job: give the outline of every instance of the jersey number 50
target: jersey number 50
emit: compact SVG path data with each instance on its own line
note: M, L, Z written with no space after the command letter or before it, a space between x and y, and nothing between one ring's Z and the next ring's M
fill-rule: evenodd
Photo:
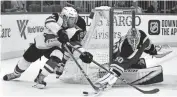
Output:
M120 63L121 63L125 60L121 57L118 57L114 60Z

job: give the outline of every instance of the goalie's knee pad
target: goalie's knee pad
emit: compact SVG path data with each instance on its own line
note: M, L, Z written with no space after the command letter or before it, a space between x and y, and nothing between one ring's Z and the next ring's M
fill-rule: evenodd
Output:
M111 64L110 67L110 71L112 72L118 76L122 75L123 71L124 73L124 68L123 68L117 64Z

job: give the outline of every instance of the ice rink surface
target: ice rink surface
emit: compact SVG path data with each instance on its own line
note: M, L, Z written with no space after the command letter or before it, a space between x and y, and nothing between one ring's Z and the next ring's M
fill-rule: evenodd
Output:
M1 61L0 68L0 77L1 81L0 86L0 96L49 96L65 97L64 96L84 97L81 93L85 90L92 91L92 87L88 85L74 84L63 83L60 79L56 79L54 75L50 75L47 79L46 77L47 87L48 88L40 90L32 87L35 83L33 81L37 75L40 68L42 68L44 64L44 61L39 61L39 60L35 63L31 64L27 71L25 71L23 75L18 79L11 81L3 81L2 78L4 74L12 72L19 59L20 58L14 58L16 59L12 59ZM165 96L170 97L168 96L173 96L177 97L177 48L172 48L174 51L170 54L161 59L152 58L147 56L146 60L148 67L154 66L157 65L162 65L164 74L164 81L161 83L150 85L142 86L138 86L141 88L145 90L147 90L155 88L159 88L160 90L161 91L156 94L149 95L145 95L127 85L121 85L118 87L113 87L113 88L102 93L99 97L111 97L132 96L151 96L155 97L160 96Z

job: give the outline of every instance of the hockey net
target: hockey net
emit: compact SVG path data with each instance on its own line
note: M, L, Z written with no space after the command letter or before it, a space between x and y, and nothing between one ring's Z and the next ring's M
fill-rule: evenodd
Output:
M83 47L89 52L93 54L93 59L99 63L103 65L108 69L109 67L109 65L107 64L111 63L112 59L112 53L113 45L114 41L115 41L119 40L122 35L121 34L118 30L121 30L118 28L113 29L115 25L113 17L116 18L118 14L128 13L129 16L131 16L131 10L130 8L126 8L122 9L123 8L117 8L117 9L104 6L103 7L95 8L94 17L92 21L91 25L82 42ZM67 83L83 84L87 84L88 82L80 70L72 59L70 59L67 63L64 71L62 77L61 75L61 80ZM84 63L79 59L77 60L88 76L93 82L97 80L98 78L102 77L105 73L106 72L92 62L93 63L89 64Z

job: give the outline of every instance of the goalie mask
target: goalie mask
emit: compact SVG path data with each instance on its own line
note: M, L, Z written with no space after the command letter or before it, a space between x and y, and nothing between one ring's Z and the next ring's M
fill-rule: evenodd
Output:
M135 28L131 28L128 32L126 36L129 44L130 44L133 50L137 50L136 49L140 41L140 32Z
M74 27L77 22L78 17L78 13L77 12L74 8L70 7L64 7L61 12L61 16L63 20L63 27L67 27L71 28Z

